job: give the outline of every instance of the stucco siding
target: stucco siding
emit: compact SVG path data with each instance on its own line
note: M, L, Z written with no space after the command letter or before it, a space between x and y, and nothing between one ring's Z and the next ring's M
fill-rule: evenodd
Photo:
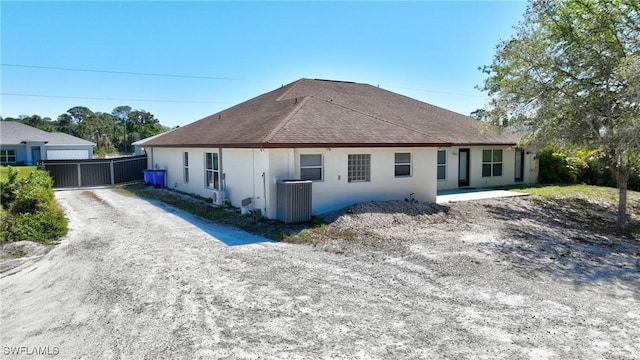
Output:
M268 168L266 172L267 186L267 201L268 205L267 210L267 216L270 218L276 218L277 214L277 181L297 178L294 172L294 149L267 149L269 150L264 150L268 157Z
M217 148L154 148L149 152L153 155L148 155L149 169L166 170L166 186L172 189L201 196L207 198L211 198L212 194L212 190L205 185L205 153L210 152L215 153L219 152ZM185 181L184 166L184 152L188 153L188 162L189 182Z
M458 187L458 154L459 148L455 147L449 147L445 148L441 148L438 150L444 151L446 160L444 166L445 178L437 180L437 186L438 190L445 189L452 189ZM436 172L437 170L437 162L436 164Z
M263 181L262 173L268 168L268 162L265 154L256 149L222 149L222 170L224 174L225 194L233 206L240 207L243 199L248 198L252 199L251 209L260 209L264 212L264 188L267 183Z
M461 149L469 149L469 187L487 187L507 185L518 183L515 179L516 159L516 149L512 147L502 146L456 146L448 148L442 148L446 153L446 179L436 181L439 190L453 189L458 188L460 152ZM482 170L483 164L483 150L502 150L502 175L498 176L483 176ZM520 183L527 184L536 183L538 175L538 163L533 153L525 151L524 154L523 179Z
M205 153L210 152L220 154L220 186L233 206L240 207L243 199L252 198L252 209L260 209L267 218L275 219L277 212L277 181L301 178L301 155L322 155L322 179L313 181L312 212L318 214L366 201L402 200L412 198L421 202L435 202L437 189L453 189L458 187L458 165L460 149L469 148L469 187L501 186L514 183L515 149L503 146L443 147L446 152L446 179L437 181L437 148L313 148L279 149L157 148L149 149L149 168L167 170L167 187L209 198L212 191L205 183ZM349 182L348 161L350 154L370 154L370 181ZM482 177L482 163L483 150L502 150L502 176ZM532 154L525 153L523 183L537 182L537 162ZM396 153L410 154L410 176L395 176ZM189 153L189 182L184 182L183 152Z
M6 151L14 150L16 154L16 159L15 163L26 163L27 161L27 157L26 148L23 144L22 146L18 145L2 145L1 147L0 145L0 150L8 150Z
M289 175L294 178L300 178L300 154L321 154L323 161L323 180L313 182L313 212L316 214L334 210L360 202L367 201L402 200L412 197L418 201L435 201L436 193L435 171L436 155L436 148L333 148L329 149L294 149L293 172ZM362 182L348 182L348 158L349 154L370 154L371 158L370 181ZM394 172L395 164L395 153L411 153L411 176L396 177Z
M152 169L166 170L167 187L183 192L194 194L208 198L212 197L212 189L206 184L205 167L205 153L214 153L219 154L220 164L220 182L219 187L225 191L225 196L233 206L240 207L243 199L252 197L252 208L265 210L264 200L265 196L264 191L265 185L269 191L268 172L269 162L267 152L254 149L185 148L156 148L148 148L148 167ZM184 172L184 152L188 152L189 166L189 181L185 183ZM265 175L265 182L262 176L263 171ZM273 214L275 218L275 208Z

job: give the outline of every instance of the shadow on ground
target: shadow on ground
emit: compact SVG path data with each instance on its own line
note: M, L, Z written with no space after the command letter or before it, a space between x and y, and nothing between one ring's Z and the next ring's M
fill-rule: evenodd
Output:
M532 200L520 207L506 203L485 205L486 210L495 218L504 222L501 232L508 241L501 242L498 249L516 265L521 264L523 269L530 271L532 264L538 272L568 280L579 286L585 283L608 282L635 290L636 297L640 298L640 254L640 240L637 235L619 236L615 234L616 218L614 209L581 199L555 199L542 202ZM640 225L638 220L630 218L629 229L635 229Z
M260 235L250 233L241 229L235 228L231 226L218 224L206 219L196 216L176 207L167 204L159 200L147 199L142 198L146 201L155 206L184 220L220 241L228 246L234 246L255 244L262 243L275 243L276 241Z

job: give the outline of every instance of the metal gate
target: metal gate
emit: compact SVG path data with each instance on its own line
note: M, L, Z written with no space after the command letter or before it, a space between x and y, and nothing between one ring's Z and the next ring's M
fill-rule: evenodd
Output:
M68 160L45 160L39 162L40 167L49 172L54 182L54 188L85 187L111 185L139 181L144 179L143 170L147 169L147 156L137 156L135 157L127 157L108 159Z

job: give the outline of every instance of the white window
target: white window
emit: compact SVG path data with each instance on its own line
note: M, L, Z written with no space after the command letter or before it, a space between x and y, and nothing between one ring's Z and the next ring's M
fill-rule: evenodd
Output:
M367 182L371 181L370 177L371 167L371 154L348 154L348 182Z
M437 157L437 178L438 180L442 180L446 179L446 150L438 150Z
M482 175L484 177L497 177L502 176L502 169L503 167L502 162L503 150L483 150Z
M189 181L189 156L188 158L189 153L188 152L184 152L183 155L183 179L184 183L188 183Z
M212 189L220 190L220 185L219 162L219 158L217 153L205 153L205 187Z
M323 180L323 169L322 154L300 154L300 179L304 180L321 181Z
M6 164L11 163L15 163L16 161L16 151L14 150L0 150L0 163Z
M395 153L395 177L408 177L412 176L411 161L411 153Z

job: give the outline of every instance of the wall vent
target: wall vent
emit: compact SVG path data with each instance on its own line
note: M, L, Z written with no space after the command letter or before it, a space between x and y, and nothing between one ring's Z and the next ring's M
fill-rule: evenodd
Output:
M282 180L277 183L277 209L276 214L277 219L285 223L299 223L311 221L312 211L312 182L308 180Z

